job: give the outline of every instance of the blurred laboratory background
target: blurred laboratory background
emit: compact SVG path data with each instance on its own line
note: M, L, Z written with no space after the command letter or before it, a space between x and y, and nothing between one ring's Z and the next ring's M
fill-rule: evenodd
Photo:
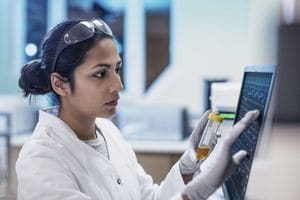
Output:
M225 119L223 131L228 130L233 121L238 100L244 67L260 65L277 65L278 77L272 103L272 124L265 148L259 150L249 186L249 199L299 199L300 195L296 188L283 184L279 173L283 173L289 169L289 173L284 178L284 182L299 186L300 174L297 170L300 165L298 156L299 148L294 148L299 144L300 124L300 90L299 86L300 46L300 0L237 0L233 1L203 0L0 0L0 17L0 53L0 199L16 199L17 184L14 166L20 150L25 141L29 138L38 119L38 109L52 105L47 96L40 96L24 99L18 85L21 67L25 62L39 57L41 40L47 31L56 24L67 19L86 18L101 18L109 24L117 38L121 57L123 61L123 70L121 74L124 85L117 113L111 120L119 127L124 137L133 147L140 162L156 183L160 183L170 168L177 160L188 145L187 138L202 113L208 109L219 110ZM223 199L222 194L216 194L215 199ZM282 198L287 194L297 198ZM267 194L262 189L273 192ZM280 157L273 156L275 151ZM281 162L286 154L290 155ZM275 191L281 191L277 197Z

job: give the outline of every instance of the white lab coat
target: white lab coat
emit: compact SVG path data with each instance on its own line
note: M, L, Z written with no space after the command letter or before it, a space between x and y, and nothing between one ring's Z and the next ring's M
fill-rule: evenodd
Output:
M135 155L132 149L123 139L120 134L118 129L107 119L97 118L96 123L106 139L110 156L110 160L100 154L90 146L78 139L74 132L63 121L49 113L57 111L57 108L51 108L46 111L40 111L39 116L39 121L30 140L24 144L16 164L16 169L18 181L18 200L38 200L42 199L53 200L91 200L156 200L181 199L180 194L183 190L185 186L180 173L178 163L174 165L165 179L160 185L154 184L151 177L145 173L143 169L138 163Z

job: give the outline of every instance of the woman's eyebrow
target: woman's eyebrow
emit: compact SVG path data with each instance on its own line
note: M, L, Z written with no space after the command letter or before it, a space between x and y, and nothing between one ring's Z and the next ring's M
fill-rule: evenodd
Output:
M106 64L102 63L103 64L97 64L95 65L90 67L89 69L93 69L99 67L104 67L109 68L112 66L110 64Z
M98 67L102 67L109 68L111 67L111 64L102 63L98 63L98 64L92 66L88 69L93 69ZM118 66L122 65L122 60L121 60L117 62L116 66Z

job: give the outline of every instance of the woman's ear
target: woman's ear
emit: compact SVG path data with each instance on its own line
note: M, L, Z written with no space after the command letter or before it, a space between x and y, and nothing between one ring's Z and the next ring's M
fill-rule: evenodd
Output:
M61 96L67 96L70 92L69 82L63 77L57 73L53 72L55 73L52 73L50 78L52 87L55 92L56 93Z

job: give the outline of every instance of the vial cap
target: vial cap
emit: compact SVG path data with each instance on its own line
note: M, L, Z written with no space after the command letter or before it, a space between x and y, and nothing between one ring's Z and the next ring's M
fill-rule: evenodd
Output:
M224 118L217 114L213 112L211 112L208 117L210 120L219 122L220 124L222 122Z

